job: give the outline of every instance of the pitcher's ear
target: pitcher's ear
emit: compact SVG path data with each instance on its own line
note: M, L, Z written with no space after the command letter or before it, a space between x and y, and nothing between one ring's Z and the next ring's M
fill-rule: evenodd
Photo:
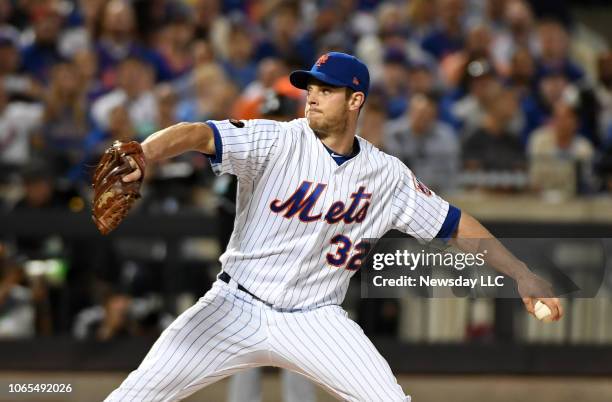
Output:
M354 92L351 96L349 102L350 111L351 110L358 110L361 108L365 101L365 94L362 92Z

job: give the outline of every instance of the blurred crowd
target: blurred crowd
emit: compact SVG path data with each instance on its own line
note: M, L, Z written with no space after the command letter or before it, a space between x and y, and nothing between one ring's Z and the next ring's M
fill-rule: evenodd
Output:
M277 0L226 1L214 0L8 0L0 5L0 161L4 172L13 172L26 189L28 182L47 178L82 196L99 155L114 140L142 139L159 129L181 121L200 121L230 117L241 119L261 117L260 105L269 90L301 102L304 94L290 87L286 75L293 68L308 68L322 52L337 50L355 54L366 62L372 74L372 92L361 118L359 134L404 161L431 187L445 193L474 186L499 191L531 191L560 189L572 195L597 193L608 189L612 135L612 57L607 42L579 21L573 20L565 2L514 0L414 0L400 1L338 0L283 1ZM199 154L185 159L194 168L188 172L198 175L207 161ZM8 199L7 208L13 208L16 198Z
M344 51L362 58L370 68L372 87L359 121L358 134L406 163L422 181L443 194L474 189L507 193L553 193L567 197L603 194L612 188L612 53L606 40L572 16L566 1L490 0L388 0L4 0L0 6L0 210L11 211L45 208L86 209L91 195L89 183L92 170L104 149L116 140L142 140L155 131L178 122L228 118L247 119L280 115L290 118L301 117L304 94L289 85L288 72L309 67L326 51ZM61 258L32 266L7 256L0 265L0 313L11 306L13 330L22 333L72 331L80 337L109 338L122 333L144 333L160 326L159 301L148 292L116 285L132 273L129 267L103 277L70 278L71 283L96 283L94 297L88 284L64 294L36 279L45 276L62 282L62 259L91 261L88 246L60 245L53 239L18 239L16 250L32 259L43 250L62 248ZM142 208L172 212L198 203L199 188L219 192L221 209L231 215L235 188L225 180L215 182L203 154L187 154L152 169ZM43 320L35 312L52 310L56 305L70 306L47 314ZM114 265L105 257L98 262L101 267Z

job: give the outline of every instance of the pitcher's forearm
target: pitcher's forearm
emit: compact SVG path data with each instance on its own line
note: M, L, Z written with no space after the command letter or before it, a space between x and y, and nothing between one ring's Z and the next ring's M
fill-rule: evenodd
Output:
M532 274L527 265L517 258L483 226L474 218L468 214L462 212L456 235L450 242L460 249L470 253L486 253L485 262L490 266L499 272L518 280L523 277Z
M206 123L179 123L158 131L147 138L141 145L147 160L152 162L173 157L189 151L197 151L212 155L215 153L214 136L211 128Z

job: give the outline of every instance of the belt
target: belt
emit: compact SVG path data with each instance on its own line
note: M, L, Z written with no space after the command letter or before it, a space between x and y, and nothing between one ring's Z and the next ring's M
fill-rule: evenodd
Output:
M257 300L267 305L271 305L270 304L262 300L249 291L244 287L242 285L238 284L237 288L242 291L248 294L256 300ZM228 284L230 283L231 277L227 272L223 271L219 276L218 279L219 279Z

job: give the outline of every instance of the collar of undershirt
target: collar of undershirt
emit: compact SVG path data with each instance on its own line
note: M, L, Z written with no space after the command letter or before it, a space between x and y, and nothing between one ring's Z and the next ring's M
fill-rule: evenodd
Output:
M356 137L355 139L354 137L353 152L349 155L345 155L339 154L335 152L324 144L325 143L321 142L330 155L334 160L337 164L339 166L356 156L360 151L360 147L359 142Z

